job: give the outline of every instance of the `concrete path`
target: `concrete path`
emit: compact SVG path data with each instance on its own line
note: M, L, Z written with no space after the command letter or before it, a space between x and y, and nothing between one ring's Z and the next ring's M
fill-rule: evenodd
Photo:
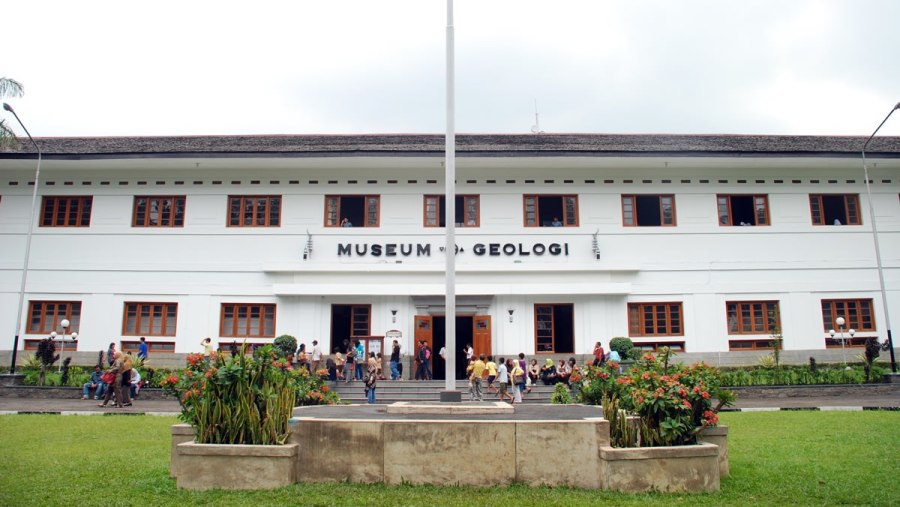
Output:
M96 400L64 399L47 399L0 397L0 414L49 413L69 415L82 414L99 415L104 414L137 415L141 414L175 416L180 413L180 407L177 401L170 399L136 399L132 407L116 408L99 408ZM725 410L753 411L774 410L900 410L900 395L878 395L876 396L856 396L852 398L832 397L772 398L749 398L739 399L734 407Z

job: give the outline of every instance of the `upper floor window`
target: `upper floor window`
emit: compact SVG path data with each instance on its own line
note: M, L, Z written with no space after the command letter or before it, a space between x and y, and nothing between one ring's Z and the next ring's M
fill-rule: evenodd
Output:
M176 332L177 310L177 303L160 303L126 302L123 329L123 335L136 336L175 336Z
M628 303L629 335L633 337L648 336L658 336L683 335L682 320L682 303Z
M223 303L221 309L220 336L225 337L275 337L275 304L257 304Z
M854 329L857 331L876 331L874 319L873 304L873 299L824 299L821 301L823 320L823 330L827 332L832 329L840 329L835 321L839 316L845 319L843 329Z
M457 195L455 198L455 225L459 227L479 227L479 216L480 200L478 195ZM444 195L426 195L424 198L424 227L442 227L446 226L446 219L445 207L446 201Z
M183 227L185 210L186 196L135 196L133 208L133 227Z
M770 225L767 199L767 195L718 195L717 200L719 223L722 226L745 226Z
M638 194L622 195L623 223L626 226L676 226L674 195Z
M812 225L861 225L861 220L859 209L859 204L858 195L854 194L810 194L809 198L812 221Z
M780 325L779 305L778 301L743 301L739 302L727 302L726 305L729 334L765 334L772 335L778 332Z
M70 326L66 329L66 333L79 332L81 307L81 301L29 301L29 319L27 328L27 332L31 334L48 334L54 331L60 332L62 330L59 324L62 320L66 319L70 321Z
M380 196L376 195L330 195L325 197L325 227L379 227Z
M578 227L578 195L524 195L524 212L525 226L532 227Z
M92 202L92 196L43 196L40 226L44 227L87 227L90 225Z
M229 196L229 226L248 227L276 227L280 225L281 196Z

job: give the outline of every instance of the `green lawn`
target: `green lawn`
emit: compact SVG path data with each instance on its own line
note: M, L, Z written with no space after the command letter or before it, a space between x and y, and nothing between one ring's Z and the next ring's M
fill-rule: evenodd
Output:
M516 486L481 489L457 487L427 487L341 484L321 485L298 485L274 491L252 492L190 492L178 490L168 475L170 441L169 429L175 418L112 416L107 417L36 415L0 416L0 506L65 505L79 506L104 505L348 505L457 505L464 506L627 505L896 505L900 504L900 412L758 412L721 414L721 422L729 426L731 476L723 480L720 493L697 495L626 495L597 491ZM483 459L490 459L488 448Z

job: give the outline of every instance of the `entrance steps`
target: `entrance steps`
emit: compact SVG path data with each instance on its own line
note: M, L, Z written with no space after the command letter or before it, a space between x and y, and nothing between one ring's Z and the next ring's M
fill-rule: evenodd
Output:
M445 381L382 380L377 382L376 395L376 401L380 404L399 402L436 402L440 400L440 392L445 390ZM339 395L342 401L349 403L367 403L363 381L354 381L348 384L341 381L336 383L328 383L329 387ZM555 386L533 385L532 391L523 397L523 403L549 403ZM469 381L457 380L456 389L461 392L463 401L469 401ZM485 385L483 390L485 401L497 401L497 394L487 390Z

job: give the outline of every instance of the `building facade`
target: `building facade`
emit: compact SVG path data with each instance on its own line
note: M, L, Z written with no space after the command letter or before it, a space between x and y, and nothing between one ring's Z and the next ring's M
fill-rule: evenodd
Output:
M456 228L457 344L471 342L479 353L564 356L590 353L594 343L625 335L647 350L665 346L723 364L745 361L771 348L772 335L781 334L786 354L853 360L867 337L886 338L888 329L878 276L872 225L859 150L866 139L845 137L554 135L463 135L457 137ZM43 157L28 269L20 348L29 349L52 331L70 336L65 348L95 354L113 342L129 350L146 336L152 355L200 351L199 341L207 335L222 347L233 342L268 343L281 334L290 334L309 347L314 338L328 351L347 338L362 340L371 351L380 351L396 336L407 353L419 339L429 341L436 351L444 344L444 198L443 137L428 135L374 135L370 136L323 136L40 139ZM36 157L26 144L0 155L0 329L8 330L0 349L11 350L29 221ZM868 156L873 206L883 260L888 311L899 316L900 138L874 140ZM67 330L58 326L64 317L73 323Z

